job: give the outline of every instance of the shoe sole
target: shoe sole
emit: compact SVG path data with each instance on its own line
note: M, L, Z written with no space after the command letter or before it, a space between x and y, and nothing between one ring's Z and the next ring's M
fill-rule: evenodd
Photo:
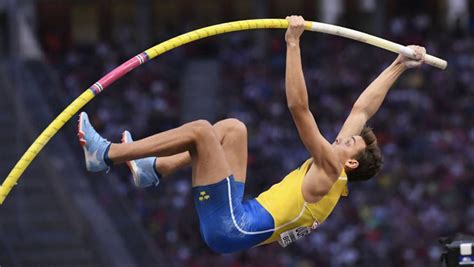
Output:
M137 181L138 177L137 178L137 173L136 171L138 168L135 162L135 161L131 160L133 161L127 161L125 162L126 164L129 168L132 174L134 181ZM126 139L126 132L123 132L122 135L121 143L124 144L128 143Z
M84 113L81 113L78 120L77 133L77 135L79 140L80 146L84 148L87 143L88 142L84 139L83 124L83 119L82 117Z

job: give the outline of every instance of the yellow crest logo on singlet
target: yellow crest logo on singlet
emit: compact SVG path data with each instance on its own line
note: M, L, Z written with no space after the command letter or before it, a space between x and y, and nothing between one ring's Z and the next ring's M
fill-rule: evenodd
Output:
M209 196L205 191L201 191L200 194L199 199L198 197L199 201L209 200L208 199L210 198L210 194Z

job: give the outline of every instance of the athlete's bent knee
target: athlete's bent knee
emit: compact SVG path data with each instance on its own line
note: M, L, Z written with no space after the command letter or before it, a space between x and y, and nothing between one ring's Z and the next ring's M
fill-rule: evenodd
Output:
M226 119L219 122L214 125L218 128L221 129L222 134L225 135L229 135L246 136L247 134L247 128L245 124L239 120L234 118L229 118L231 119Z
M237 119L232 118L226 120L228 124L228 128L230 132L233 132L242 134L246 134L247 132L247 128L245 124L239 120Z
M194 138L196 141L208 138L215 138L215 134L214 130L212 126L208 121L204 120L196 120L198 121L191 122L190 125Z

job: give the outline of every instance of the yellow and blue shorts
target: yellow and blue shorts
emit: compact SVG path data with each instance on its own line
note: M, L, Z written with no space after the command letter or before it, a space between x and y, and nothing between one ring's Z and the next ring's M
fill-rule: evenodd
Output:
M206 244L214 251L220 253L230 253L235 252L253 247L261 243L270 237L274 231L274 220L270 213L254 199L247 200L243 201L245 183L235 181L232 175L219 182L211 185L193 187L192 192L200 223L201 234Z

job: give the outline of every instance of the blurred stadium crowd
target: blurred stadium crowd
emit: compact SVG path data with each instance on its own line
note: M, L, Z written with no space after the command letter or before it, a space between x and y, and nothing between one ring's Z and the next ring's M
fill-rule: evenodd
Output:
M163 252L180 266L232 266L236 267L251 266L439 266L440 247L437 240L441 236L461 232L474 234L474 180L468 171L474 167L474 75L474 41L466 34L454 31L448 34L436 35L429 31L430 23L419 16L413 22L394 17L388 25L389 30L384 37L400 43L425 45L431 54L440 56L449 62L448 70L442 71L428 66L407 72L392 89L381 109L368 124L374 128L385 157L384 170L369 183L349 185L349 197L341 201L327 221L314 233L286 249L281 248L276 244L252 249L245 252L217 257L205 245L200 237L197 218L190 195L190 171L186 170L163 180L157 188L140 189L134 188L127 167L113 168L120 179L114 182L115 187L137 210L145 227ZM309 156L300 142L287 109L284 94L285 45L283 31L272 31L269 36L270 48L264 57L255 56L253 39L249 33L233 33L215 41L216 57L221 67L221 81L225 104L219 112L220 118L235 117L246 123L249 134L249 158L246 196L253 197L281 179ZM86 108L98 130L106 137L117 142L123 129L129 129L137 139L180 125L180 69L200 52L199 46L188 45L143 66L120 81ZM302 42L303 65L313 113L324 135L330 140L335 137L357 96L396 56L373 47L340 38L305 33ZM49 58L61 78L66 92L72 100L94 81L140 51L130 40L125 28L114 43L105 41L94 46L72 46L60 58L52 40L45 42ZM162 34L170 37L187 29ZM103 197L103 205L115 205Z

